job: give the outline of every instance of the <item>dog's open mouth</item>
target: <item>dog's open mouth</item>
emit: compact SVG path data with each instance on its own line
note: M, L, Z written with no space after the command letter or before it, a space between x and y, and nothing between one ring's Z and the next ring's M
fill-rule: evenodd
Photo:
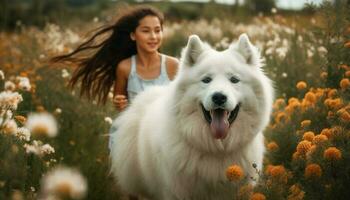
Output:
M213 110L207 111L201 103L201 105L204 116L206 120L210 125L211 131L212 132L215 139L224 139L227 135L230 125L233 123L237 116L240 108L240 102L231 112L221 108L218 108Z

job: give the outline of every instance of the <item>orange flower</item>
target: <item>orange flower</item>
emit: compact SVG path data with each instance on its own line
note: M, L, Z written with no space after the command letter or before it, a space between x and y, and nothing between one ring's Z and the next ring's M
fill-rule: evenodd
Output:
M280 177L286 174L286 170L285 170L284 166L280 165L276 166L273 166L270 171L270 175L273 177Z
M350 77L350 71L346 71L345 73L345 77Z
M233 165L229 167L228 167L226 171L226 177L229 179L227 180L234 181L238 181L242 179L244 175L243 170L237 165Z
M304 128L310 125L311 124L311 120L303 120L301 123L301 128Z
M306 82L303 81L299 81L296 85L296 86L298 90L302 90L306 88L307 86Z
M306 178L317 178L321 177L322 173L322 171L321 167L317 164L310 164L305 168L305 172L304 174Z
M346 111L344 112L342 112L340 116L341 120L346 121L344 122L349 122L350 120L350 114Z
M283 105L285 104L285 100L282 98L280 98L276 100L274 104L275 108L278 109Z
M266 198L264 194L260 193L255 193L251 196L250 200L266 200Z
M304 198L305 192L301 190L299 185L295 184L291 186L289 190L291 194L289 196L288 194L287 200L303 200Z
M328 91L327 96L330 98L334 98L337 94L337 89L332 89Z
M304 140L300 142L297 146L297 151L300 155L304 155L308 152L311 147L311 145L312 145L310 141Z
M340 87L344 90L350 87L350 80L347 78L343 78L340 82Z
M311 142L315 136L315 135L312 131L308 131L306 132L305 132L303 136L303 140L306 140Z
M295 160L293 161L297 160L301 158L300 154L298 152L294 152L292 156L292 160Z
M328 75L328 73L326 72L322 72L320 75L320 76L322 79L326 79Z
M346 48L350 48L350 41L349 41L345 43L344 46Z
M327 160L333 161L340 160L342 156L342 154L340 150L335 147L331 147L327 148L324 152L324 153L323 157Z
M317 99L316 100L316 95L312 92L308 92L304 95L306 96L304 97L306 101L307 101L313 104L315 103Z
M281 112L279 112L276 117L275 120L277 124L279 123L288 121L289 118L288 117L286 114L287 113Z
M327 138L331 138L332 133L331 129L325 128L321 131L321 133L319 134L327 136Z
M326 99L324 102L325 105L332 109L340 109L338 108L342 107L343 103L341 99L339 98L335 98L337 99Z
M270 142L267 146L268 150L271 151L276 151L279 147L277 143L275 142Z
M322 134L318 134L320 135L316 135L313 139L312 142L317 145L321 144L326 141L328 140L327 136Z
M14 117L16 120L22 124L25 124L26 120L26 117L19 115L18 115Z

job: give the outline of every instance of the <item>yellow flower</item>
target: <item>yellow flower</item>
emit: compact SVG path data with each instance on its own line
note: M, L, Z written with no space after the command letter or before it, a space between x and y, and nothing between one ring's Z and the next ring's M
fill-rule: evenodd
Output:
M234 181L238 181L242 179L244 175L243 170L237 165L233 165L229 167L228 167L226 171L226 177L229 179L227 180Z
M310 141L304 140L300 142L297 146L297 151L300 155L304 155L308 152L311 147L311 145L312 145Z
M311 120L303 120L301 123L301 128L304 128L310 125L311 124Z
M324 152L324 153L323 157L327 160L333 161L340 160L342 156L342 154L340 150L335 147L331 147L327 148Z
M254 193L250 199L251 200L266 200L266 198L264 194L260 193Z
M320 135L316 135L313 139L312 142L317 145L321 144L326 141L328 140L327 136L322 134L318 134Z
M275 142L270 142L267 146L268 150L271 151L276 151L279 147L277 143Z
M298 90L302 90L306 88L307 86L306 82L303 81L299 81L296 85L296 86Z
M340 82L340 87L344 90L350 87L350 80L347 78L343 78Z
M303 136L303 140L306 140L311 142L315 136L315 134L311 131L307 131L309 132L305 132Z
M310 164L305 168L305 172L304 174L306 178L317 178L321 177L322 173L322 171L321 167L317 164Z

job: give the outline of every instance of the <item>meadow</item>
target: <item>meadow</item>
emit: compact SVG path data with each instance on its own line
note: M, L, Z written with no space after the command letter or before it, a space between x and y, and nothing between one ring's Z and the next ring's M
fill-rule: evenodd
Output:
M344 3L335 4L325 3L312 14L306 16L301 14L285 15L274 9L267 15L256 15L248 17L242 22L236 19L224 18L167 21L164 28L164 43L162 52L179 57L189 35L196 34L219 50L224 49L242 33L247 33L252 41L260 50L265 63L264 70L273 81L276 89L276 98L269 126L265 130L266 146L267 150L264 161L264 171L256 171L260 178L254 186L245 183L251 177L234 164L225 172L228 179L238 185L237 194L234 199L241 200L286 199L291 200L312 199L349 199L350 171L350 20L349 4L344 1L339 1ZM66 86L75 66L53 64L47 61L53 56L69 52L87 37L90 30L111 21L108 17L114 10L106 14L75 26L64 26L50 23L41 28L17 24L13 32L0 31L0 199L120 199L124 196L118 189L109 171L108 145L108 132L112 119L118 115L110 101L105 105L98 105L96 101L89 101L79 96L79 88L70 89Z

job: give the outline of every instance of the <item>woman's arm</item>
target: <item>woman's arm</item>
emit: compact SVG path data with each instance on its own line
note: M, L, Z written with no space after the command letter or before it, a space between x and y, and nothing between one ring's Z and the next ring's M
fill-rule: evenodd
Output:
M130 68L126 59L118 64L116 71L116 79L114 87L114 95L113 102L118 111L122 111L123 110L127 107L128 103L127 96L127 86L128 76L130 72Z

